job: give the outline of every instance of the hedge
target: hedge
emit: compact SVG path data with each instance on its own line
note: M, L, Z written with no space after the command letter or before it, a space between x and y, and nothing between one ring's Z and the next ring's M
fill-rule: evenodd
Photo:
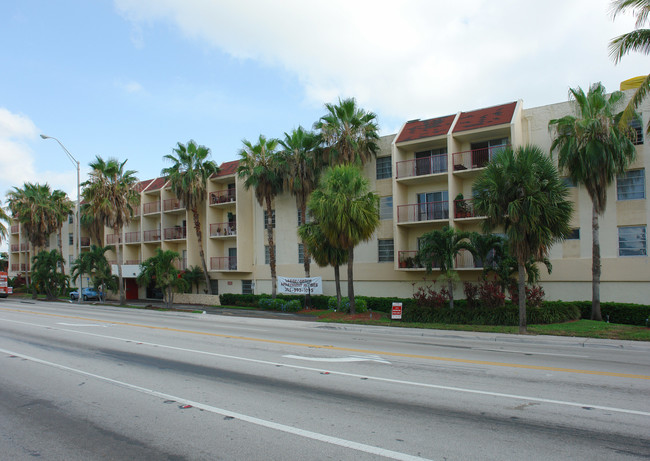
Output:
M272 297L267 294L258 295L248 294L238 294L227 293L219 295L221 305L228 306L255 307L261 307L258 302L262 299L269 299ZM312 308L317 309L327 309L327 303L330 296L316 295L311 295L311 300ZM285 301L285 302L295 300L299 301L301 307L305 305L304 295L290 295L278 294L275 298Z
M649 326L648 320L650 317L650 306L646 305L627 303L601 302L601 312L603 320L611 323L626 324L644 326ZM583 319L591 319L591 301L580 301L574 303L580 308Z

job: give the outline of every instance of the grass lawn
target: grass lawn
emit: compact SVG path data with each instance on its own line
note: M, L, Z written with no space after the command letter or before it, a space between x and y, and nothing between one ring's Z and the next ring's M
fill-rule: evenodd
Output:
M650 341L650 328L638 326L600 322L589 320L580 320L576 321L556 324L538 325L528 325L528 334L539 335L548 335L625 340ZM399 320L391 320L387 313L378 312L358 314L351 316L347 314L323 310L313 310L309 311L301 311L301 314L313 315L321 322L376 325L415 328L501 333L518 334L518 326L468 325L433 324L403 322Z

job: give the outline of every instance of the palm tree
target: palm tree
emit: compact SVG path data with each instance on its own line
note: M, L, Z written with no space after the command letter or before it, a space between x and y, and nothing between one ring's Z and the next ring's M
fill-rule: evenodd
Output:
M491 233L483 234L476 232L472 232L469 236L469 240L473 249L473 255L477 264L476 267L482 267L483 271L482 276L484 277L503 255L503 250L504 240L500 235Z
M71 273L73 281L75 281L84 274L89 274L93 280L93 285L101 295L100 297L102 302L105 300L105 294L109 289L114 291L117 286L114 280L110 266L105 255L107 251L115 249L112 245L103 247L93 244L88 251L82 253L74 262L71 268Z
M453 309L454 305L453 287L455 278L457 278L457 274L454 269L454 261L456 257L462 250L467 250L474 254L474 248L469 241L470 233L456 230L445 225L442 230L433 230L422 235L421 240L421 245L418 255L420 259L424 264L427 272L431 272L433 267L439 267L442 276L447 280L449 295L449 307Z
M320 138L317 134L307 131L300 126L289 134L285 132L285 139L278 141L284 149L282 153L285 170L284 177L284 186L295 197L298 208L301 212L302 222L306 223L307 202L313 190L317 187L320 174L323 165L318 150ZM303 239L304 255L304 267L305 277L310 277L310 264L309 249ZM306 302L307 306L311 305L310 295L307 294Z
M75 204L68 198L66 193L60 190L54 190L51 197L54 206L53 225L57 230L58 238L58 246L59 254L63 255L62 246L62 228L64 223L68 218L68 216L73 212ZM61 271L64 276L65 274L65 261L61 261Z
M378 149L378 127L375 114L364 110L358 107L354 98L343 99L339 99L338 105L326 104L327 114L321 117L319 121L314 124L314 128L319 130L325 149L325 153L329 155L330 164L347 164L354 163L363 165L376 155Z
M509 252L518 262L518 290L520 294L525 293L525 264L533 256L537 261L547 257L550 247L570 233L569 223L572 212L572 203L567 200L567 189L560 179L558 172L550 157L538 147L529 145L513 149L509 147L499 151L473 185L474 203L477 213L488 217L484 222L485 230L489 231L497 227L503 227L506 235ZM519 295L519 333L526 333L526 297Z
M283 191L283 170L281 166L281 157L276 151L279 141L275 139L268 139L260 134L257 144L253 144L245 139L241 142L245 145L239 152L241 158L237 172L240 178L244 178L244 187L248 189L253 188L258 202L260 206L266 207L266 223L269 252L269 260L271 273L272 297L275 298L277 289L276 256L272 218L273 209L272 204L272 199Z
M168 178L172 191L185 207L188 213L192 212L195 232L197 239L200 259L202 265L205 282L208 293L212 294L210 281L206 263L203 245L199 208L205 202L207 195L207 183L210 177L220 170L214 161L207 159L210 154L210 149L202 145L197 145L195 141L191 140L185 145L179 142L173 151L176 155L165 155L164 159L173 163L171 167L162 169L161 174Z
M96 242L99 247L103 247L103 242L104 224L102 218L93 214L90 204L86 203L82 203L80 207L80 223L82 228L88 231L89 234L92 241Z
M329 265L333 266L335 278L336 293L338 310L340 309L341 301L340 270L340 266L347 262L348 252L332 245L325 236L320 226L317 222L309 222L301 225L298 229L298 235L304 243L305 247L313 257L315 262L321 267L325 267Z
M4 223L8 223L10 222L10 218L6 211L2 206L0 201L0 241L1 243L2 239L6 239L8 235L7 228Z
M139 204L140 197L134 186L138 181L133 170L125 170L126 160L120 163L117 159L109 158L107 162L98 155L95 161L90 163L91 170L89 179L82 184L84 188L82 194L84 199L89 205L89 212L99 217L107 227L112 228L118 239L115 248L117 260L120 305L125 305L125 298L122 269L121 235L123 227L129 224L133 216L135 206Z
M57 250L45 251L40 252L32 258L32 282L34 286L39 288L39 290L45 293L48 300L55 300L58 294L66 287L67 278L64 274L57 272L57 266L63 263L63 258Z
M631 10L636 17L635 31L624 34L611 40L609 45L610 55L616 64L619 63L623 56L632 51L640 52L646 55L650 53L650 29L642 27L648 22L650 11L650 0L614 0L612 3L612 14L613 18L620 14ZM635 116L636 110L650 91L650 76L648 74L635 93L624 111L620 121L619 126L623 129L627 128L628 124ZM650 121L647 126L647 131L650 135Z
M592 85L586 95L580 87L570 90L570 95L574 102L576 116L571 115L549 121L549 128L552 132L553 140L550 152L557 152L559 169L565 171L574 183L584 185L592 201L592 320L602 320L600 305L600 282L601 268L598 217L605 212L607 201L607 188L626 168L635 158L635 147L625 131L621 130L617 124L615 112L622 101L624 94L618 90L607 97L605 88L600 82Z
M197 266L192 266L183 271L182 276L187 282L189 284L190 292L193 285L196 285L197 293L198 295L199 291L199 284L201 280L204 276L204 273L201 267Z
M175 262L180 259L180 254L171 250L164 250L157 248L154 256L141 263L141 271L137 278L138 285L146 286L154 281L156 287L162 290L166 307L171 308L173 304L173 297L174 289L182 289L186 287L187 283L183 278L179 277L179 272L175 267Z
M369 240L379 225L379 198L377 194L369 191L369 182L363 175L359 168L351 165L339 165L326 171L319 187L313 193L309 201L308 208L315 220L319 223L324 235L332 246L348 251L348 296L350 300L350 313L355 314L354 286L353 279L354 247L363 241Z

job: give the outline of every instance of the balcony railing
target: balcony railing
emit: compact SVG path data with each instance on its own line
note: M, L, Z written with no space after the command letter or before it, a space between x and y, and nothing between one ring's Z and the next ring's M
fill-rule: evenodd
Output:
M209 194L210 200L210 205L213 205L230 202L234 202L236 199L236 189L226 189L224 190L214 191Z
M211 270L220 271L237 270L237 257L210 257L210 266Z
M402 223L437 220L444 220L449 218L449 205L448 201L439 201L435 202L428 202L417 204L398 205L397 212L398 223Z
M440 154L432 156L397 162L397 179L408 177L427 175L447 172L447 154Z
M493 146L456 153L453 154L454 171L469 170L480 168L484 168L488 162L492 160L495 154L501 150L510 146L508 145L501 145L497 146Z
M25 252L29 250L29 243L21 243L20 246L20 250L21 252Z
M135 217L140 216L141 212L140 205L139 203L138 205L133 207L133 212L132 216Z
M156 241L160 241L161 237L161 231L158 229L154 230L148 230L144 231L143 236L143 241L146 242Z
M118 234L109 234L107 235L106 236L106 244L109 245L113 245L118 243Z
M482 264L475 262L473 255L469 251L462 249L456 256L454 262L456 268L478 268L482 267Z
M28 271L30 270L30 266L29 264L21 263L20 266L20 271Z
M236 221L229 222L215 223L210 224L210 237L227 236L236 236Z
M164 240L177 240L186 238L186 228L180 227L174 227L170 228L164 228Z
M156 201L154 202L144 203L143 206L143 213L144 215L161 212L160 211L160 201Z
M419 260L418 256L418 251L398 251L398 262L399 268L407 268L409 269L418 268L420 269L425 267Z
M127 265L138 265L142 262L138 259L133 259L135 260L128 260L124 261L124 264Z
M180 258L179 260L175 260L174 263L174 267L179 270L186 270L187 268L187 258Z
M126 232L124 235L124 243L128 244L133 243L139 243L140 241L140 232L138 231L134 231L130 232Z
M16 263L11 265L11 271L14 272L18 272L20 269L20 264L19 264Z
M172 199L168 199L164 200L163 205L163 210L167 212L167 211L171 211L185 209L185 206L183 202L178 199L174 198Z
M479 216L476 212L474 208L474 203L473 199L466 199L462 200L454 200L454 217L457 219L467 218L471 218Z
M13 234L15 234L19 232L19 225L17 224L13 224L15 225L11 225L10 229L10 233Z
M13 252L18 252L20 247L19 244L11 244L10 247L10 251Z
M81 245L81 247L89 247L90 245L90 237L81 237L80 241Z

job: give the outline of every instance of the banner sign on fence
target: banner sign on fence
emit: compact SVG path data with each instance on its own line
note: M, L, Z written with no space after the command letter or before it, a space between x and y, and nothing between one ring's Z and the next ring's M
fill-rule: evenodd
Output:
M300 278L294 278L278 276L278 292L284 294L311 294L318 295L322 294L322 277Z

